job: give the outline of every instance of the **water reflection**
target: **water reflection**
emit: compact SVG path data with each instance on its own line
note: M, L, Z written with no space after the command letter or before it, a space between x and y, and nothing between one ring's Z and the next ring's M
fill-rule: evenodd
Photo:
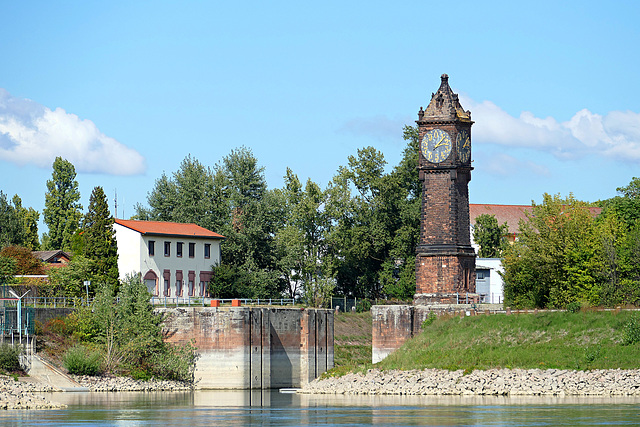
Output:
M325 425L375 425L388 426L421 425L537 426L544 425L636 425L640 408L640 397L518 397L472 396L439 397L429 396L368 396L302 395L263 391L197 391L193 392L103 393L50 393L46 398L70 405L66 410L42 411L0 411L0 425L95 425L120 426L124 425L155 426L256 425L274 426Z

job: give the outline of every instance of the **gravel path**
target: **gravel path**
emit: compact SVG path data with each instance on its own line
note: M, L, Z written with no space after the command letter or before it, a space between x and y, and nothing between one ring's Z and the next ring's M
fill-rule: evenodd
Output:
M343 376L315 380L303 388L299 393L316 394L359 394L382 395L501 395L505 396L524 395L530 396L539 395L572 396L640 395L640 370L595 370L591 371L523 369L499 369L473 372L464 376L463 370L453 371L430 369L406 371L383 371L372 369L365 374L348 374Z

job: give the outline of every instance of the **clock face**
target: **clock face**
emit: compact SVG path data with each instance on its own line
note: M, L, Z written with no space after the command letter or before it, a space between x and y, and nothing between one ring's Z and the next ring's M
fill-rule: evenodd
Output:
M463 163L469 162L471 153L471 145L470 136L467 130L462 130L458 133L456 142L458 155L458 159Z
M439 163L445 160L450 154L452 147L452 143L449 134L441 129L433 129L425 134L421 143L421 151L426 160L433 163Z

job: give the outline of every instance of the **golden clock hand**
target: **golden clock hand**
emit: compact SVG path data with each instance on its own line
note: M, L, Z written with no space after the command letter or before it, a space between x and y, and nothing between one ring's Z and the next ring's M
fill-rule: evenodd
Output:
M433 149L435 150L436 149L440 146L441 146L445 136L443 135L440 139L435 145Z

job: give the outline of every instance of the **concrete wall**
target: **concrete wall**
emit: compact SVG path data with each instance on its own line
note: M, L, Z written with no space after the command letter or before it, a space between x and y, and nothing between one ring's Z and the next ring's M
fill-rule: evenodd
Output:
M376 363L381 361L415 335L420 333L422 324L429 316L432 311L437 315L459 315L476 314L472 304L458 304L454 305L444 304L435 304L433 305L396 305L392 306L376 305L371 308L372 316L372 363Z
M333 367L333 314L332 310L309 309L234 307L192 307L188 308L167 308L156 309L166 315L164 326L167 341L177 343L192 343L198 348L199 358L196 364L196 387L202 389L258 389L299 387L314 379L323 372Z

